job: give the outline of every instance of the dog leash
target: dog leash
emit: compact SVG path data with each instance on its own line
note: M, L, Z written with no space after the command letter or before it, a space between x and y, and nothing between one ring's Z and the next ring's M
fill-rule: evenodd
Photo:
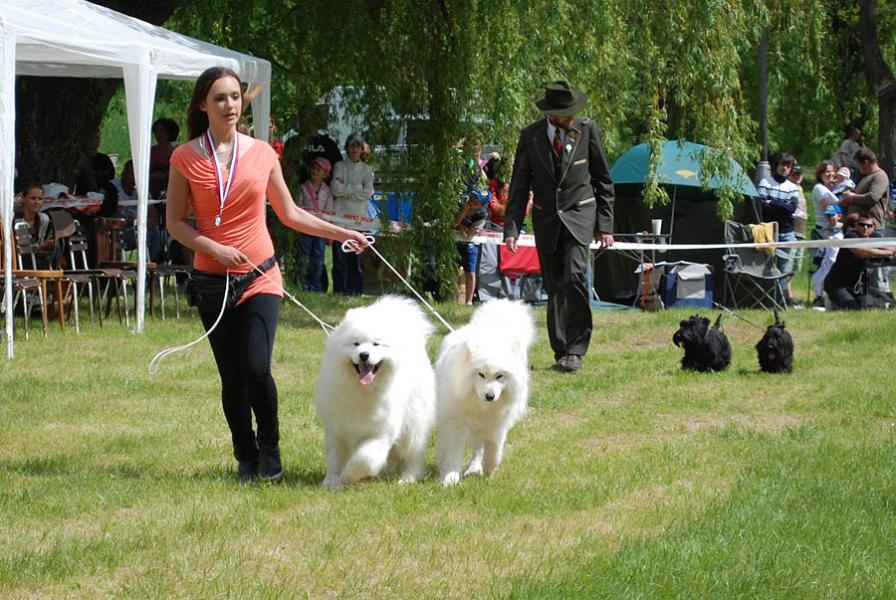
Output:
M153 375L157 374L161 361L168 356L187 349L207 338L210 334L217 326L222 318L224 313L230 285L230 281L229 277L230 269L228 268L226 274L225 280L224 299L218 315L213 325L201 336L195 340L187 344L164 349L156 354L150 362L148 367L149 373Z
M448 322L439 314L437 310L426 301L417 291L391 264L374 246L375 238L369 234L364 237L368 243L368 247L405 285L430 311L451 333L455 331ZM358 246L356 240L347 240L342 243L341 247L344 252L349 252L351 251L358 252Z
M745 322L750 325L762 331L765 329L753 323L747 319L741 316L737 313L726 307L714 301L713 305L718 308L740 320Z
M188 344L164 349L155 355L149 364L149 372L154 375L158 372L161 361L165 358L170 355L187 349L207 338L218 325L222 318L226 308L226 304L230 285L230 281L229 277L230 269L228 268L226 273L224 293L221 308L215 321L211 327L201 336ZM313 318L322 328L327 335L335 328L318 317L307 307L291 294L284 287L273 280L263 271L248 258L247 261L255 271L279 288L292 302L301 308Z
M217 326L222 318L226 307L226 301L230 285L229 274L230 270L228 267L225 283L224 297L220 311L213 325L201 336L188 344L164 349L155 355L149 364L149 372L153 375L157 373L162 360L170 355L187 349L207 338ZM447 322L414 288L374 246L375 238L371 235L366 235L365 239L368 243L368 247L415 295L439 320L450 332L455 331ZM283 285L276 282L250 260L246 259L250 266L263 277L280 289L289 300L304 311L319 324L328 336L335 327L325 322L287 290ZM351 252L360 253L361 249L355 240L347 240L340 245L343 252Z

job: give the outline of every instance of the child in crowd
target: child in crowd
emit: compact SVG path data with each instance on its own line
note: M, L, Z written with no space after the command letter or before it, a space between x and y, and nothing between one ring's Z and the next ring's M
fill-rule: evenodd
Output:
M455 226L463 240L456 242L456 246L461 260L461 266L464 272L465 296L464 300L466 305L472 305L473 298L476 290L476 275L478 266L480 249L478 244L470 240L484 225L488 216L489 192L480 192L474 189L469 192L456 217Z
M369 157L369 148L360 133L351 133L344 144L348 159L337 162L333 168L332 189L337 216L350 215L367 216L369 200L374 190L374 175L367 161ZM363 290L363 281L360 256L353 252L346 253L342 251L341 244L333 242L333 265L332 269L334 292L349 295L361 295Z
M824 307L823 295L824 281L832 266L836 261L839 248L835 247L824 247L821 262L811 278L812 287L816 297L812 308ZM843 226L841 221L842 211L839 205L833 204L826 207L823 214L826 224L822 231L822 239L843 239Z
M845 191L853 191L856 187L855 183L851 178L851 173L849 167L840 167L834 175L834 182L833 193L840 200Z
M794 183L798 188L798 193L799 197L798 201L797 208L793 215L794 221L794 229L797 235L798 239L805 239L808 218L807 207L807 202L802 188L804 177L803 170L800 164L795 164L789 177L790 181ZM799 271L801 267L797 266L795 270Z
M332 191L325 181L329 175L332 167L330 161L323 157L317 157L312 161L310 178L302 184L297 195L298 204L301 208L311 211L317 216L323 218L321 211L334 212L334 201ZM300 243L303 260L300 260L300 265L304 265L304 273L300 269L299 283L305 290L327 292L327 283L325 278L324 255L326 244L326 239L306 234L300 233Z

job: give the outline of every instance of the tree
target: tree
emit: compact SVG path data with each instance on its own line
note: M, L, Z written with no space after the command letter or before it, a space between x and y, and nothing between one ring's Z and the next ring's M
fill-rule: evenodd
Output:
M761 31L769 30L770 99L769 114L771 148L797 152L805 163L831 154L845 125L855 122L869 131L878 120L882 158L892 164L896 110L893 106L893 77L886 60L893 57L894 40L877 38L874 26L887 31L895 24L896 9L863 0L859 16L854 5L824 0L703 0L663 4L653 0L555 1L548 3L522 3L511 0L260 0L248 4L231 0L170 0L127 6L129 14L152 9L153 23L175 6L179 7L165 25L186 34L271 60L273 110L284 130L335 86L344 86L351 111L371 132L388 125L393 114L424 116L432 126L424 129L416 150L399 157L405 185L416 193L414 230L407 234L421 273L434 274L446 294L454 284L454 248L448 235L459 192L456 145L461 138L474 136L499 144L511 155L520 126L540 116L532 100L546 82L563 78L589 94L588 114L600 122L611 159L642 140L658 145L663 139L688 139L720 150L720 155L705 157L706 174L726 168L728 154L748 168L757 160L757 49ZM83 162L72 158L74 141L84 139L103 111L106 90L86 90L80 97L97 97L98 115L73 115L78 133L64 139L66 161L54 167L56 173ZM41 131L29 139L39 148L41 139L55 139L48 120L30 126ZM648 202L666 201L662 187L649 180L646 192ZM734 193L724 190L720 209L730 213ZM869 80L880 93L878 102L868 102ZM25 106L36 105L39 91L23 101ZM856 50L860 44L867 51L863 61Z
M861 0L860 5L860 35L863 52L871 79L877 89L879 112L878 132L880 149L880 164L889 177L893 177L893 169L896 150L896 79L891 68L885 59L878 35L878 17L876 0Z

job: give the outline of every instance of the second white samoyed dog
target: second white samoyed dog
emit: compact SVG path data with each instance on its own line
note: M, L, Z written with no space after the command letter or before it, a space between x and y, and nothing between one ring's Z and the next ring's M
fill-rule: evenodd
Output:
M524 303L502 299L489 301L476 310L469 323L444 338L435 367L437 388L437 421L438 427L437 458L442 486L458 484L466 445L472 445L473 455L463 475L491 475L500 464L507 433L526 411L529 379L527 354L535 336L532 310Z
M315 399L316 407L325 431L327 473L321 485L328 487L341 487L384 472L395 472L401 466L400 482L413 482L423 474L424 458L435 416L434 374L426 349L426 340L434 329L416 304L410 300L396 296L385 296L369 306L351 309L331 334L326 344Z

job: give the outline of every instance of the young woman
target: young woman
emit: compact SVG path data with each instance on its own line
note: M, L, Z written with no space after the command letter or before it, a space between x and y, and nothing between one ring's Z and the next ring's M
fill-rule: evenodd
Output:
M352 240L361 251L367 244L362 234L346 230L314 217L295 205L287 187L276 154L270 145L236 132L243 108L243 86L235 71L215 66L203 72L197 80L186 116L190 140L173 150L167 194L167 221L170 234L179 242L195 251L194 268L198 271L217 274L252 273L255 266L270 267L254 279L234 307L227 309L209 336L222 384L222 406L230 429L240 480L278 479L283 475L280 457L276 386L269 368L282 295L282 276L274 257L274 247L265 224L265 197L285 226L310 234L342 241ZM206 331L213 327L221 307L199 308ZM186 218L190 207L195 215L195 227ZM257 435L251 422L254 413Z
M816 182L812 192L812 198L816 220L815 228L820 229L824 229L827 224L825 217L825 212L828 207L834 205L839 205L839 200L832 190L834 186L834 181L836 173L836 169L833 162L829 160L823 160L815 167L815 174Z
M42 184L33 182L27 184L22 191L22 220L26 222L31 230L35 248L39 251L48 251L54 247L54 238L49 216L41 210L44 198Z

